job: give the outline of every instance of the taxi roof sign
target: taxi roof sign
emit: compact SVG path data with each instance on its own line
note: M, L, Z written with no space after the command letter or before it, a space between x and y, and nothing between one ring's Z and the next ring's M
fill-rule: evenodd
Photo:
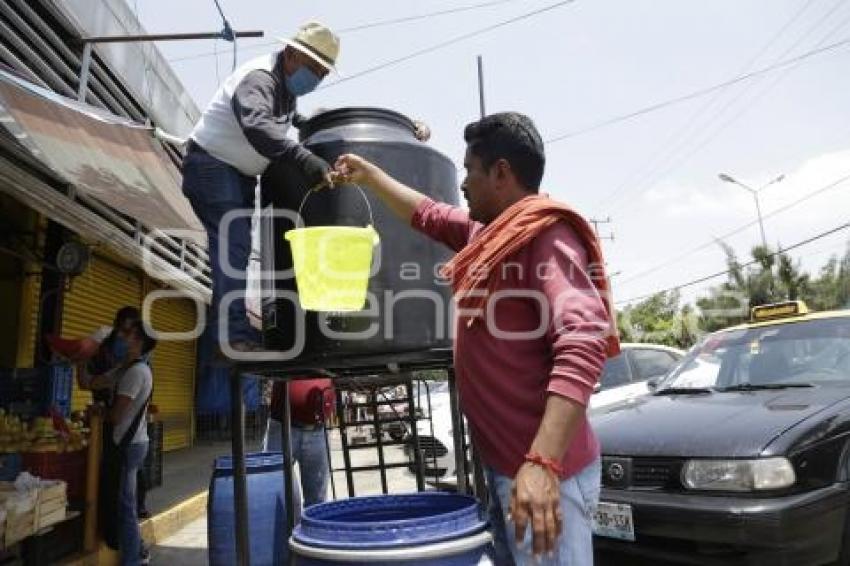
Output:
M808 314L809 312L807 305L802 301L790 301L757 306L751 309L751 321L755 322L773 319L797 316Z

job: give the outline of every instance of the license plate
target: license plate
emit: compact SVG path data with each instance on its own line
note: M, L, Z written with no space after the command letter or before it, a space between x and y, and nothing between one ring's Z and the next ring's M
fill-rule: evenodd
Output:
M603 502L599 502L595 513L593 517L592 524L593 533L598 536L629 541L635 541L634 525L631 506L627 504L620 504Z

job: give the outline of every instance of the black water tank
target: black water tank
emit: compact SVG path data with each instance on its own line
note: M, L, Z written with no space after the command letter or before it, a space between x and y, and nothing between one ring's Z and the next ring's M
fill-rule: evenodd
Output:
M297 309L292 298L271 297L272 290L291 294L296 291L290 248L282 234L294 227L292 218L274 218L273 212L297 211L307 190L305 180L296 169L284 163L275 163L267 170L262 179L262 266L264 274L278 273L276 277L264 276L261 282L265 348L292 352L299 363L308 361L322 367L333 366L335 361L386 355L388 361L400 353L428 356L430 352L450 347L450 287L437 277L438 267L452 256L449 250L406 225L366 189L381 242L375 250L378 271L370 279L368 309L354 313L318 313ZM415 138L412 121L397 112L375 108L345 108L322 113L300 126L301 141L306 147L332 164L340 154L355 153L377 164L394 177L440 201L456 204L458 196L455 166L448 158ZM351 186L312 193L307 200L302 213L306 226L333 225L365 226L368 222L368 212L361 193ZM302 332L304 341L299 344L297 333Z

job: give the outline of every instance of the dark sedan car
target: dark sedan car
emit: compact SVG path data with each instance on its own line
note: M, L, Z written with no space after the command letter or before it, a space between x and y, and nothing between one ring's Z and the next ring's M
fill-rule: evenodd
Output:
M850 466L850 312L808 313L801 302L754 308L755 322L708 335L686 357L654 394L621 404L593 417L593 424L601 442L603 455L601 500L594 522L596 548L614 564L633 564L639 556L656 563L664 561L687 564L799 566L836 563L850 565L850 521L848 517Z

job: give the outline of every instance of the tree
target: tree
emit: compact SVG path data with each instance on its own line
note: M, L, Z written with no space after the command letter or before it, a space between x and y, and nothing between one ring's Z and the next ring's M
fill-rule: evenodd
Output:
M672 345L681 348L686 349L695 344L704 333L700 328L700 318L690 305L684 305L676 315L673 320L671 331Z
M810 285L809 276L801 271L799 263L794 261L787 253L776 253L763 246L755 246L751 252L753 260L746 268L739 262L733 250L727 244L721 244L726 255L728 272L727 281L709 291L709 295L698 300L697 304L701 312L701 327L709 332L748 320L750 311L755 306L803 298L810 294Z
M728 272L726 281L709 289L706 295L696 301L697 310L689 305L680 306L680 295L676 292L658 293L641 302L617 312L617 320L621 340L627 342L650 342L685 348L694 344L703 333L715 331L748 321L752 307L791 300L803 300L814 311L850 308L850 243L842 257L833 256L820 270L816 278L802 271L801 265L788 254L771 252L769 248L758 246L751 250L752 261L742 264L729 246L721 243L725 255Z
M832 256L821 269L818 277L809 281L803 297L812 310L826 310L850 307L850 246L842 257Z
M698 319L688 306L680 309L680 296L678 292L661 293L654 295L634 305L629 306L617 313L618 325L621 340L625 342L638 342L662 344L677 347L688 347L693 344L699 334Z

